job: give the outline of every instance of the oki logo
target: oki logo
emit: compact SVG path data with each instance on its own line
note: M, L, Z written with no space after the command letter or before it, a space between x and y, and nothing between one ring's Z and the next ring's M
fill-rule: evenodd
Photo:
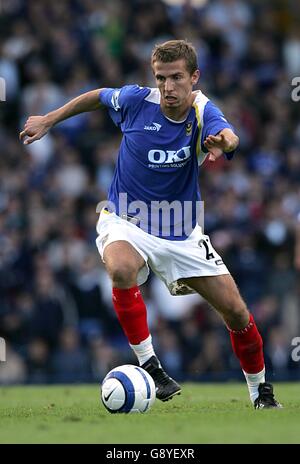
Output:
M169 164L182 162L187 160L191 155L190 146L186 146L176 151L171 150L163 151L165 150L155 149L148 151L148 159L150 163L157 164Z

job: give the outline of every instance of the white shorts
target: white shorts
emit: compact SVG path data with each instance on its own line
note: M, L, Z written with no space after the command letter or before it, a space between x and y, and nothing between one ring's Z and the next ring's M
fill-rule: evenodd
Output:
M172 295L179 295L195 293L195 291L183 283L178 283L179 279L194 277L213 276L228 274L230 273L221 258L211 245L209 237L203 234L201 228L198 224L189 237L183 241L175 241L163 239L149 234L145 232L135 225L120 217L113 213L102 210L97 225L97 230L98 236L96 240L96 244L102 260L105 247L112 242L122 240L129 242L144 259L145 264L138 274L137 283L139 285L143 284L147 280L149 273L149 267L165 284Z

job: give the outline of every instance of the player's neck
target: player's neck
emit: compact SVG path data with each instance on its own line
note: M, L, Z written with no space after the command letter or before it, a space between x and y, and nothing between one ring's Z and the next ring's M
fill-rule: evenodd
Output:
M190 105L185 108L166 108L162 106L161 105L161 109L164 115L169 119L176 121L184 121L190 112L191 107Z
M161 104L161 110L166 117L172 120L177 121L184 121L187 117L190 111L193 104L195 98L195 94L191 94L190 98L183 104L178 107L174 108L167 107Z

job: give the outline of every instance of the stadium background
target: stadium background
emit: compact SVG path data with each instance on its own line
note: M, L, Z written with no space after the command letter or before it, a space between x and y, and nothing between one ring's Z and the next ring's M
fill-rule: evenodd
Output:
M171 38L185 38L193 42L198 52L201 73L200 88L220 105L240 136L240 148L232 163L222 160L214 165L206 165L201 174L202 193L205 200L205 229L230 269L255 318L264 338L269 380L300 380L300 363L291 359L292 337L300 337L300 131L299 104L291 100L291 78L300 75L300 3L296 0L251 1L221 0L205 2L175 2L178 6L171 6L162 1L74 0L55 2L28 0L2 0L0 14L0 74L7 84L7 101L0 103L0 334L7 341L7 361L0 366L0 384L99 381L113 366L135 361L120 328L111 305L110 283L100 260L95 244L96 204L104 198L112 177L121 135L103 110L77 116L60 124L43 139L26 148L18 141L18 134L28 116L47 113L85 91L106 86L116 87L129 83L154 86L149 63L150 53L155 44ZM219 318L198 296L172 297L153 276L143 288L155 348L163 364L176 379L211 381L241 379L240 368L232 353L227 332Z

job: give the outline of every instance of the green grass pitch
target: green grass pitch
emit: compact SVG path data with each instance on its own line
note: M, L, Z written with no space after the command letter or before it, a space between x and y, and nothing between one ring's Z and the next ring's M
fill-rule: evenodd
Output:
M181 395L168 402L163 403L157 400L151 410L146 414L109 414L99 401L99 385L28 387L0 387L0 443L74 443L135 444L161 444L244 443L300 443L300 427L299 423L300 409L299 383L290 384L282 383L275 385L276 396L285 408L281 410L265 410L255 411L249 402L246 384L185 384Z

